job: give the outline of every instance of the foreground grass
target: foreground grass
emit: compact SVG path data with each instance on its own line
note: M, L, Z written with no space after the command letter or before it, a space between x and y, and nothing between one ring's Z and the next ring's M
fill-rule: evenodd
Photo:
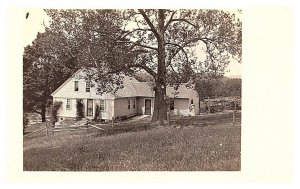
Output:
M48 146L38 145L34 146L27 141L28 145L32 148L24 148L23 161L24 170L27 171L33 170L38 171L137 171L213 171L218 170L235 171L240 170L240 134L241 136L240 124L234 125L228 121L230 117L223 116L218 119L218 122L212 123L213 118L205 118L208 123L202 124L204 119L199 117L175 119L171 121L173 126L165 127L158 127L150 128L138 131L125 132L112 135L104 135L100 133L92 135L88 132L84 132L73 136L67 140L62 137L57 137L56 141L60 146L57 148L52 148Z

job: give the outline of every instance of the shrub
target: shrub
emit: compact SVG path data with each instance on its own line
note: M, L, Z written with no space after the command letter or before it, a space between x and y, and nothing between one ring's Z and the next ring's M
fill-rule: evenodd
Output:
M54 101L52 107L52 122L57 122L58 121L57 114L58 111L62 104L62 102L60 101Z
M82 120L80 119L84 117L84 111L83 107L84 107L82 100L83 99L78 99L76 105L77 110L76 113L76 119L78 120Z
M100 108L98 104L97 104L95 108L95 111L94 120L97 120L98 117L100 112Z

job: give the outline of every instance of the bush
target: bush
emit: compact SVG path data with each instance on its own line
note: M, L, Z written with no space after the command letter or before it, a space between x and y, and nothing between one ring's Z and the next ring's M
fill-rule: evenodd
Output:
M100 108L98 104L97 104L95 108L95 111L94 120L97 120L98 117L100 112Z
M52 122L57 122L58 120L57 115L58 111L62 104L62 102L60 101L54 101L52 107Z
M83 107L84 107L82 100L83 99L78 99L76 105L77 110L76 113L76 119L78 120L82 120L80 119L84 117L84 111Z

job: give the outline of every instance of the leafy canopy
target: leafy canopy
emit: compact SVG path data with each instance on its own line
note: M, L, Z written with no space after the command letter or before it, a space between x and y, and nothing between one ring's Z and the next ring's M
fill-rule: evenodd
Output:
M99 10L45 10L52 19L51 25L48 29L67 39L63 52L77 58L81 65L85 67L97 67L96 72L87 74L98 82L100 89L109 91L116 87L112 84L122 85L120 73L131 74L140 71L144 71L148 73L155 79L157 78L158 70L159 51L158 44L162 42L165 47L165 52L164 56L166 72L166 84L171 84L189 81L194 78L196 73L202 73L214 75L223 75L225 69L231 59L235 59L241 62L242 48L242 25L239 19L236 18L234 14L221 10L188 10L184 9L174 10L164 10L164 14L163 27L159 27L159 10L154 9L140 10L134 10L130 9L122 10L109 10L103 9ZM205 59L200 61L195 50L197 45L202 47ZM163 41L161 41L160 34L163 34Z

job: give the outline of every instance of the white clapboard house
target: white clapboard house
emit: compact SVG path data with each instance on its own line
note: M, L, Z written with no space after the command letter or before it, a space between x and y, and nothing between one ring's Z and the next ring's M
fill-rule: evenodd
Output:
M76 104L78 100L82 100L84 116L87 118L94 118L96 112L99 112L98 119L110 120L114 117L115 118L126 116L143 115L152 115L154 108L154 92L148 82L140 82L133 77L125 76L123 83L124 87L118 90L114 93L110 93L98 94L96 90L96 85L92 85L86 81L83 77L79 77L84 73L82 68L75 73L58 88L52 93L53 101L61 101L62 104L58 111L57 115L60 121L71 118L76 118L77 110ZM175 92L174 87L167 87L167 95L171 98L170 107L170 115L189 116L193 116L199 113L199 98L197 93L195 90L188 88L184 85L181 85ZM98 106L98 111L96 111L96 106Z

